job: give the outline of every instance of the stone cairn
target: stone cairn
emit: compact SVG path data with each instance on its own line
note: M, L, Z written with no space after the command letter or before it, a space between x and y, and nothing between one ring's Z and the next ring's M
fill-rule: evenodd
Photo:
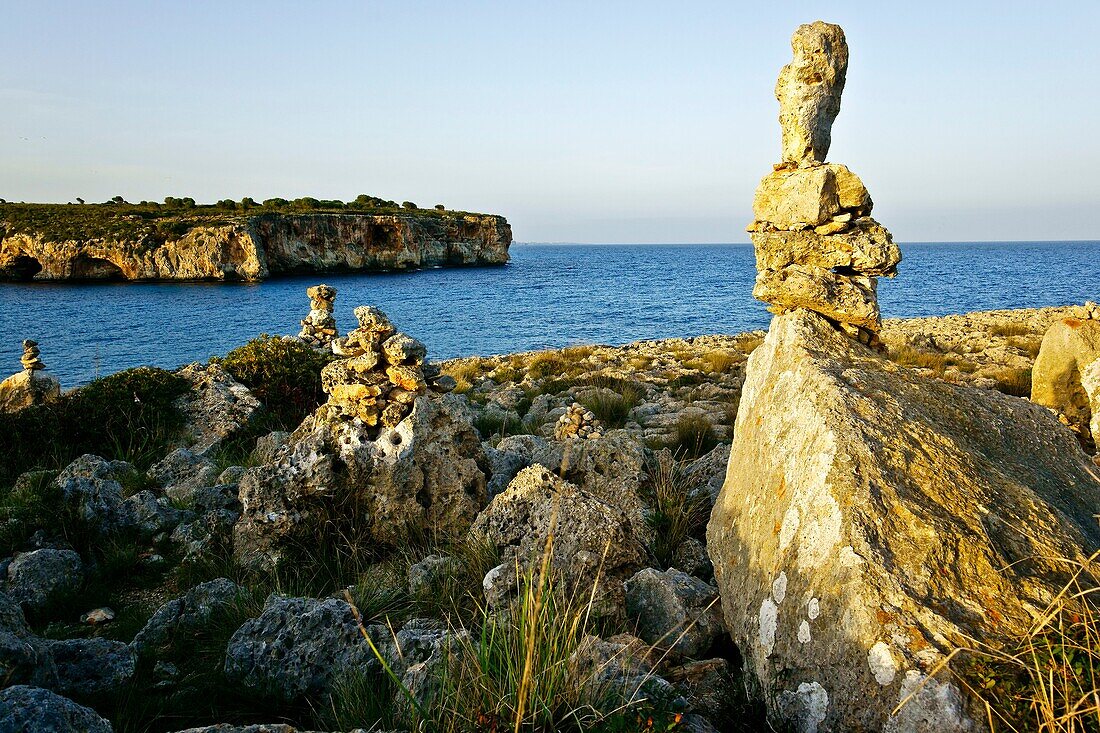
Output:
M360 326L343 337L332 340L333 352L345 358L326 365L321 374L323 391L330 396L326 404L344 418L358 420L370 427L382 426L393 428L408 416L417 397L426 393L429 387L438 392L453 390L454 379L440 373L438 368L425 363L427 350L423 343L403 333L398 332L384 312L374 307L360 306L353 311Z
M337 325L333 313L335 300L337 293L336 289L325 284L321 284L308 288L306 292L311 304L311 309L307 317L300 322L302 327L298 338L315 348L327 350L338 335Z
M29 406L57 400L60 396L60 382L45 371L46 366L39 357L40 353L37 342L29 339L22 342L23 352L20 361L23 370L0 382L0 412L14 412Z
M755 297L769 303L771 312L779 314L802 307L828 317L849 335L865 344L878 345L881 322L876 293L877 276L894 277L901 255L889 232L871 217L872 199L858 176L842 165L825 162L831 142L831 127L839 110L848 61L847 43L841 27L820 21L799 26L792 37L793 60L780 71L774 94L779 101L783 159L758 186L753 203L754 222L747 227L754 244L758 274L753 292Z
M575 437L582 439L597 439L601 437L605 429L593 413L579 403L575 402L568 407L566 412L560 417L555 426L555 439L563 440Z
M23 353L20 360L24 370L31 371L43 370L46 368L44 363L39 359L40 350L36 341L28 339L22 342Z

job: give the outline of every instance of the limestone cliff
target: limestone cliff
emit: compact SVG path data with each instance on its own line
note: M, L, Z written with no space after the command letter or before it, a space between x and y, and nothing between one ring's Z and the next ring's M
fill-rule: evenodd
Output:
M86 239L62 238L35 231L6 232L0 225L0 280L261 280L278 274L398 270L422 267L505 264L512 235L506 219L498 216L449 213L436 215L337 213L266 214L196 222L176 237L144 231L136 235L109 235Z

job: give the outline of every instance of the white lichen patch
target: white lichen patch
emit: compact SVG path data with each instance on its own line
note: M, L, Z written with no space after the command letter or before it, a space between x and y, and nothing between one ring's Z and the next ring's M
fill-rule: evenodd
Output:
M814 597L808 602L807 609L807 615L810 620L816 620L820 614L820 602L818 598Z
M803 620L800 625L797 634L798 641L803 644L810 642L812 637L809 622L805 620Z
M788 580L786 573L781 571L778 577L772 582L772 595L776 604L781 604L785 598L786 594Z
M907 670L899 694L899 710L888 719L883 727L883 733L908 733L912 731L936 731L940 733L963 733L974 730L974 723L965 714L962 696L957 686L953 683L930 678L916 670Z
M880 641L873 645L868 653L868 665L870 670L879 684L884 686L893 682L897 672L897 666L892 651L886 643Z
M759 626L758 639L766 657L770 656L774 648L778 623L778 607L769 596L762 602L759 613Z
M778 705L783 719L793 722L795 730L801 733L817 733L820 724L826 719L829 706L829 697L826 691L818 681L800 683L796 691L785 690L780 693L778 700Z

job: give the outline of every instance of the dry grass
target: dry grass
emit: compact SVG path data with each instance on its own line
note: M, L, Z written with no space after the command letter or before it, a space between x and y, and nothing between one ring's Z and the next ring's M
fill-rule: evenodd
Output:
M1026 353L1033 359L1037 357L1041 347L1042 339L1042 334L1034 334L1036 335L1016 336L1008 337L1007 342L1009 345Z
M441 372L455 378L457 385L455 392L460 394L469 391L473 385L487 370L487 366L481 358L475 357L459 361L453 362L442 368Z
M997 370L990 375L997 382L996 389L1008 395L1027 398L1031 395L1032 372L1030 368L1021 369L1007 368L1002 368Z
M672 566L674 553L687 538L694 536L702 537L709 515L709 503L703 489L687 479L682 463L668 452L660 451L647 462L647 472L649 479L650 503L653 509L647 518L654 531L655 536L650 551L660 567L666 569Z
M1097 554L1077 566L1072 578L1038 618L1023 637L1003 649L981 644L956 649L940 666L941 670L956 655L965 659L955 674L961 685L985 704L988 725L992 731L1037 731L1041 733L1094 733L1100 730L1100 616L1097 580L1100 575Z
M1032 335L1033 331L1027 324L1007 322L1003 323L993 324L986 329L988 333L994 336L1006 337L1015 336L1025 336Z
M685 363L687 367L711 374L725 374L732 373L745 361L742 354L722 351L712 351L701 355Z
M978 366L972 362L942 353L918 348L907 344L889 348L888 357L898 365L932 370L938 376L943 376L949 367L953 367L961 371L970 373L976 371Z

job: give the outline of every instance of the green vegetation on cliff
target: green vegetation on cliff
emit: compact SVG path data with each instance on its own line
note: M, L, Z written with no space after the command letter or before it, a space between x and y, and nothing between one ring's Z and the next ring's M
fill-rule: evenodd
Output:
M10 203L0 201L0 240L9 235L24 234L40 236L47 241L100 239L131 240L147 239L151 242L171 241L186 235L193 227L223 225L249 217L268 215L340 214L391 215L421 217L430 219L453 215L467 215L473 212L449 211L439 205L431 209L420 209L410 202L401 203L363 194L349 202L304 197L292 200L273 198L258 202L248 196L238 201L226 199L213 204L197 204L193 198L167 197L163 203L148 201L132 204L119 197L101 204Z

